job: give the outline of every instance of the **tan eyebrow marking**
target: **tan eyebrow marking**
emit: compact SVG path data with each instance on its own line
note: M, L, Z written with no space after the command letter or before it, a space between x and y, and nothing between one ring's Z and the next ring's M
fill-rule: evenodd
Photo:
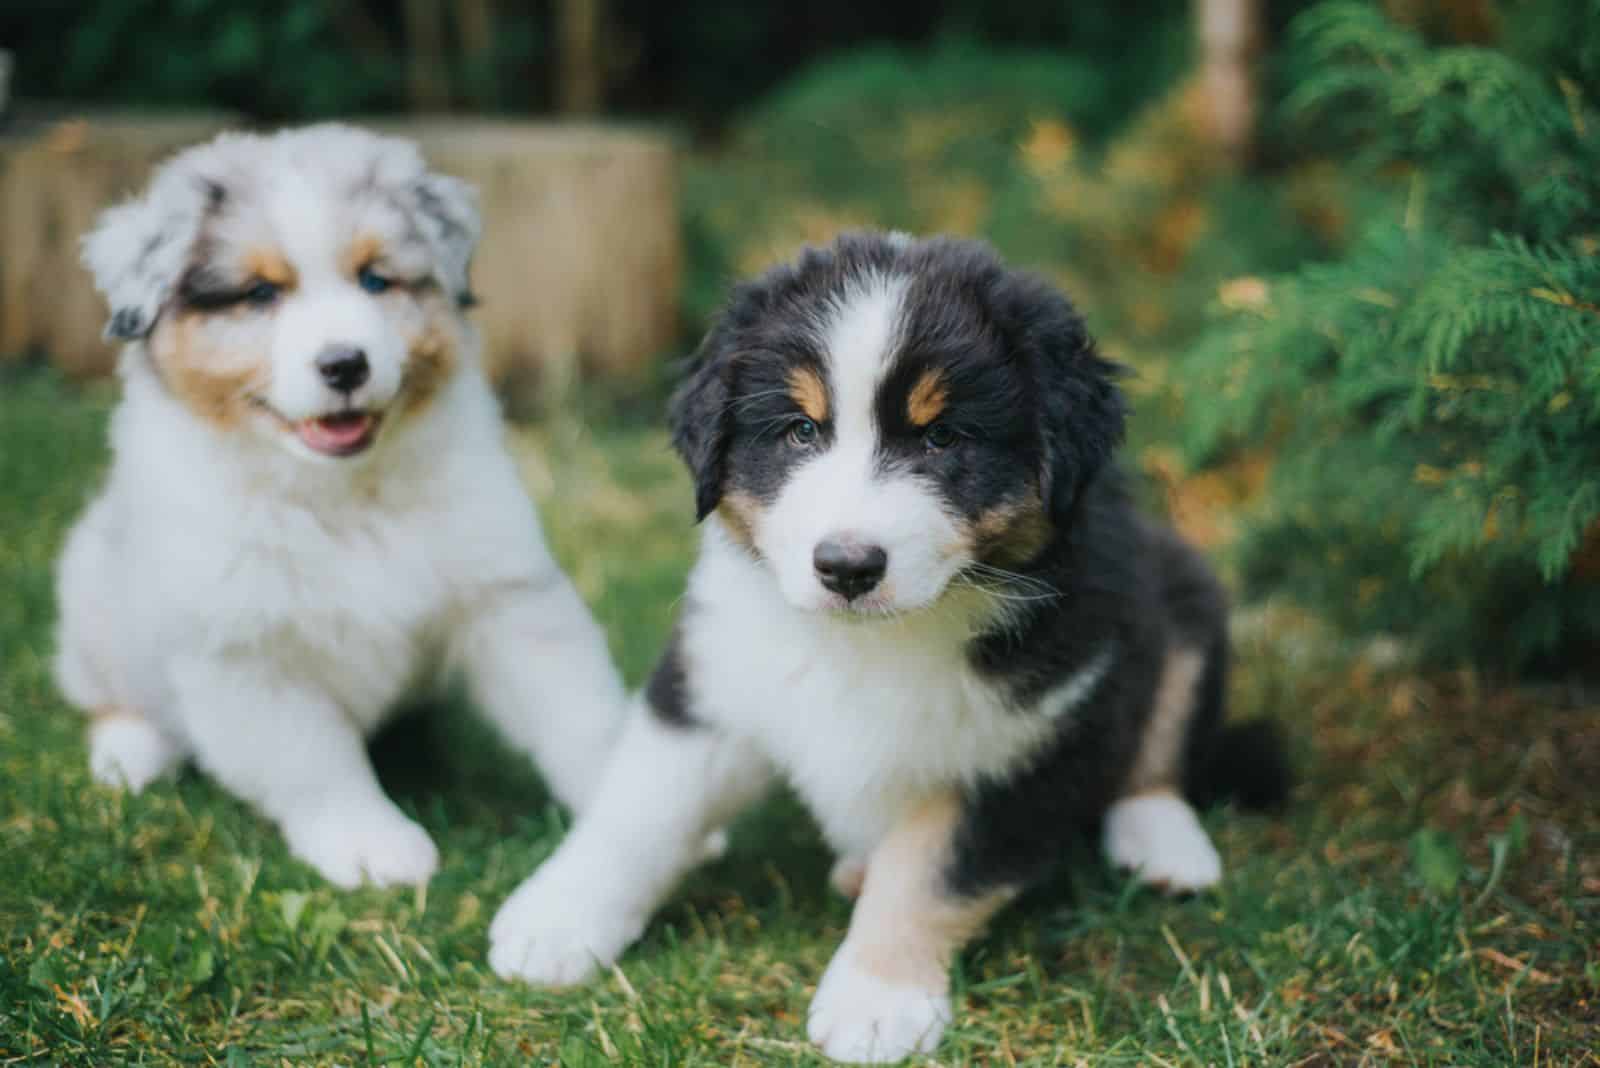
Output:
M383 252L383 242L375 235L368 233L362 233L355 238L346 251L344 258L344 266L347 273L352 275L373 263L380 258Z
M820 423L827 419L828 411L828 403L826 386L818 374L810 368L801 367L792 369L789 373L787 379L789 394L801 411L811 420Z
M945 410L948 395L943 380L943 373L937 369L929 369L922 374L909 393L907 403L907 413L912 424L919 427L926 427L935 421Z
M243 268L247 275L283 288L293 287L297 277L295 269L277 249L258 246L248 249L242 261Z

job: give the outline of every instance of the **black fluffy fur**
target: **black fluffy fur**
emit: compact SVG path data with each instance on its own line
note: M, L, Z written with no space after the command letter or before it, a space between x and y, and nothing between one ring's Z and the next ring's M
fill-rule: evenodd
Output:
M1201 650L1205 663L1183 745L1181 787L1197 804L1231 798L1256 807L1278 802L1287 792L1288 774L1276 732L1266 723L1222 728L1228 657L1226 597L1204 559L1173 532L1137 515L1112 455L1123 436L1125 410L1116 366L1098 355L1082 319L1060 292L1040 278L1008 269L983 244L947 239L912 242L859 233L740 286L695 356L689 377L670 405L673 440L694 478L697 517L707 517L730 490L768 501L782 485L786 461L760 435L786 402L781 385L796 365L824 366L815 329L820 310L865 274L908 278L896 351L887 366L875 410L883 466L906 465L941 488L952 512L973 516L1004 502L1038 501L1052 533L1030 560L1008 563L1020 590L1054 589L1059 597L1023 599L1001 624L973 638L966 652L975 670L1008 695L1019 716L1032 714L1039 698L1110 650L1111 665L1089 700L1065 719L1053 740L1008 773L969 786L947 876L950 890L963 895L1038 882L1084 832L1092 833L1125 786L1149 718L1166 657L1176 646ZM900 443L914 440L904 422L906 392L929 367L940 371L951 395L948 419L969 443L959 454L931 458ZM673 643L648 690L658 715L671 723L693 723L683 666Z

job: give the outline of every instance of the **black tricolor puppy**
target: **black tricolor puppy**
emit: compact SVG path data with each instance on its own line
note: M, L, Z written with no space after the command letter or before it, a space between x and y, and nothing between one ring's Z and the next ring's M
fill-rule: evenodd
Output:
M576 982L617 958L682 874L704 855L705 837L782 773L808 803L840 857L834 883L859 898L847 938L827 969L809 1012L809 1036L837 1060L888 1061L934 1047L950 1014L947 970L953 956L1018 891L1047 874L1074 835L1101 827L1109 858L1151 883L1180 892L1214 885L1221 863L1188 801L1231 786L1264 801L1283 791L1283 772L1262 731L1218 732L1228 653L1224 596L1203 560L1174 534L1135 515L1112 457L1125 414L1113 366L1099 357L1071 304L1045 281L1006 269L984 245L871 234L845 237L737 289L672 407L675 442L693 472L704 538L675 633L593 801L561 848L503 907L490 934L496 971L549 985ZM1222 782L1223 764L1250 765L1253 783Z

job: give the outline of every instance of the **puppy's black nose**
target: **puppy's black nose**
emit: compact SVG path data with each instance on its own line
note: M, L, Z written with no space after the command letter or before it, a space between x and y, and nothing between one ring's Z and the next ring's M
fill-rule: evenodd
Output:
M329 387L343 393L352 393L368 380L370 369L365 352L357 347L345 345L334 345L326 348L316 359L316 367Z
M879 584L887 569L888 553L879 546L848 543L828 538L817 545L813 555L814 568L819 580L824 587L851 600L867 593Z

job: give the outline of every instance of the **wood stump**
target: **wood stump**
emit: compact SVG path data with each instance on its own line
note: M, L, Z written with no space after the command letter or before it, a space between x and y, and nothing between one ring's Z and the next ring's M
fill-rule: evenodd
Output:
M472 287L482 303L475 312L490 373L515 408L561 398L577 377L603 378L634 375L675 344L682 256L676 152L669 138L649 132L592 125L440 120L376 123L376 129L417 139L432 166L471 181L480 192L485 235L472 267Z
M417 139L433 167L471 180L480 190L485 234L471 274L481 306L472 313L482 334L487 368L517 409L558 400L581 374L600 378L635 374L676 343L681 256L676 152L668 137L645 131L600 126L441 119L367 122L381 132ZM115 349L100 337L107 311L78 260L79 241L102 209L141 188L154 164L187 144L203 140L229 124L225 115L161 118L100 116L23 127L0 137L0 359L38 348L74 376L104 373L113 365Z
M104 373L113 366L115 347L101 337L108 311L79 260L79 242L103 209L140 190L154 165L181 148L214 135L232 123L226 114L200 114L162 117L104 114L53 121L20 119L0 137L0 359L14 359L29 350L44 350L59 367L76 376Z

